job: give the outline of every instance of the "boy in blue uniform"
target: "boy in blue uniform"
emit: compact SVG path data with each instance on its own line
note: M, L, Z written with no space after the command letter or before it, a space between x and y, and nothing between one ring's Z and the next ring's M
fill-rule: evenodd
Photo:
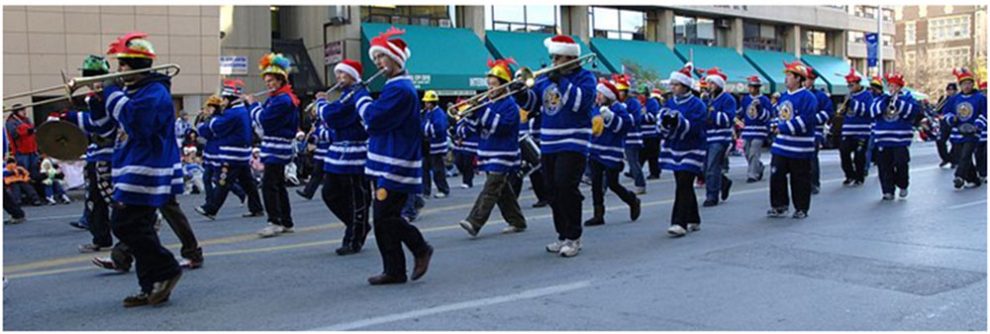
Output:
M422 191L422 156L421 140L424 131L419 121L419 99L411 78L406 72L405 65L411 53L404 40L391 37L405 32L393 27L371 40L369 54L379 68L384 69L387 80L378 99L374 101L366 96L356 101L358 112L369 135L369 141L365 174L372 178L376 189L374 193L374 227L376 240L382 257L384 269L382 274L370 277L368 281L371 285L394 284L407 282L405 256L402 248L403 244L412 252L415 258L411 279L417 280L426 274L434 249L426 242L418 228L412 225L400 215L408 197Z
M628 75L613 75L613 83L618 92L617 101L623 104L627 113L629 114L633 122L626 133L623 146L625 155L625 160L629 167L629 176L633 178L636 194L646 194L646 189L645 177L642 169L642 164L640 158L640 153L643 149L644 145L642 131L640 126L643 121L643 108L638 99L629 95L631 85Z
M785 84L787 91L782 93L776 108L776 128L778 132L771 147L772 158L771 163L770 196L771 207L766 214L773 218L786 216L791 198L793 200L795 211L792 217L796 219L803 219L807 217L811 199L811 171L816 152L815 128L817 121L818 103L814 95L803 86L810 76L811 70L798 61L785 65ZM788 194L788 180L790 184L791 197Z
M455 164L462 178L461 188L465 189L472 188L475 170L474 165L474 161L477 155L479 136L476 131L472 131L467 118L457 120L454 131L456 136L454 143ZM460 109L465 109L470 106L464 104Z
M292 68L290 60L283 55L271 53L262 57L259 67L266 86L270 91L269 96L263 105L255 101L254 97L250 95L241 96L248 104L253 123L260 128L262 133L261 158L265 166L261 190L269 225L257 233L262 237L272 237L285 233L293 232L294 223L292 219L285 177L285 167L293 158L292 144L299 125L298 99L294 94L288 80L288 74Z
M446 113L438 106L439 98L435 91L425 91L422 101L424 105L422 119L424 138L424 147L428 148L424 158L423 195L429 197L432 191L431 176L437 187L438 191L434 198L444 198L449 195L450 190L446 178L446 171L444 159L448 151L447 138L447 131L448 125Z
M707 145L707 151L705 168L706 196L703 206L708 207L717 205L720 199L724 202L728 197L732 182L726 175L727 167L727 153L733 142L733 120L737 109L735 97L724 90L727 77L719 68L715 67L708 70L704 80L708 83L711 98L708 104L706 135Z
M640 155L640 165L648 165L649 175L645 178L648 180L659 179L662 170L659 165L660 139L657 127L660 109L664 102L664 92L660 89L654 89L649 92L649 97L644 104L640 126L641 133L643 138L643 149Z
M743 97L736 116L743 120L743 128L741 132L741 136L744 142L744 152L748 164L747 175L747 183L754 183L763 179L765 167L761 159L763 147L768 138L768 126L773 106L769 99L761 94L762 81L757 75L747 78L749 93Z
M827 93L822 90L815 89L814 84L817 77L813 69L809 67L809 72L808 79L804 81L804 87L815 96L817 104L816 114L815 141L815 153L811 168L811 181L812 183L811 194L818 194L820 190L820 170L819 151L824 142L824 130L825 124L829 122L835 113L834 107L830 97Z
M946 113L946 122L952 127L950 138L954 148L958 146L956 159L958 163L955 173L954 184L956 190L965 187L978 187L984 182L980 178L977 166L974 162L974 157L978 146L985 146L985 140L987 105L987 100L986 96L975 90L975 79L971 71L966 68L952 70L960 87L960 92L951 98L945 107Z
M914 120L920 112L920 108L909 92L901 90L904 85L904 79L899 73L887 74L887 79L890 95L882 95L871 107L871 114L875 122L873 133L877 152L877 160L878 172L884 201L894 200L895 186L900 189L899 196L904 199L908 196L909 168L908 163L910 159L909 148L914 135L913 124Z
M596 104L604 121L604 131L592 139L589 166L591 177L594 213L592 218L584 222L584 226L595 226L604 224L605 206L604 200L606 181L608 187L624 202L630 207L630 220L636 221L640 214L640 201L635 194L622 186L619 182L619 175L623 168L623 147L628 131L639 131L632 115L626 112L624 103L619 102L620 92L616 85L603 79L597 86Z
M849 90L849 96L844 109L838 112L843 112L842 137L840 148L840 156L841 166L845 176L843 186L858 186L863 184L866 176L866 154L871 126L873 118L869 110L874 96L860 84L862 78L856 73L854 69L850 69L850 73L845 76Z
M663 142L659 160L661 168L673 171L675 181L675 197L671 214L671 224L667 231L670 237L681 237L690 232L699 231L701 220L694 191L695 178L703 174L707 142L706 134L707 122L707 112L704 102L692 93L691 88L695 83L692 76L693 66L689 62L680 70L671 73L670 78L672 96L666 102L659 115L659 134Z

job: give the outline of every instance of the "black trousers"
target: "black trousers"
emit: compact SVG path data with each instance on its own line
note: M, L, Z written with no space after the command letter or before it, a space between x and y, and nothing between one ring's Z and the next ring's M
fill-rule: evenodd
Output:
M148 206L122 205L112 211L111 224L114 235L124 244L127 245L127 251L134 257L139 284L143 292L151 292L154 283L169 279L179 274L181 270L172 253L162 245L154 228L157 217L155 213L157 208Z
M356 250L360 250L363 246L371 226L369 222L369 214L371 202L371 182L363 174L340 174L324 173L322 177L323 181L322 198L327 207L345 226L345 231L342 246Z
M866 174L866 161L867 139L861 139L850 136L844 137L840 145L840 155L841 167L844 173L846 179L864 182Z
M816 141L815 148L815 153L814 157L811 161L810 174L811 186L814 188L820 188L820 158L819 160L820 145Z
M674 171L675 185L675 198L671 215L671 225L679 225L686 228L688 224L700 224L701 222L696 196L694 190L694 182L698 174L686 171Z
M961 178L967 182L975 183L978 182L978 174L974 159L977 147L982 143L974 142L965 142L953 145L953 148L958 147L957 163L958 163L955 173L955 177Z
M590 163L593 204L595 208L604 208L605 185L625 203L631 205L635 202L636 198L635 194L623 187L619 181L619 175L623 169L622 163L618 167L610 168L591 158Z
M287 188L285 177L285 164L266 164L262 181L262 195L264 202L264 206L267 213L269 223L280 225L284 227L293 227L293 223L291 215L291 210L288 198Z
M374 201L374 231L377 244L383 260L384 274L395 277L406 277L406 264L404 252L402 248L403 243L416 256L425 255L429 250L429 246L418 228L412 225L401 216L401 212L410 194L391 191L387 191L383 199L378 193L383 190L376 190L376 197Z
M180 252L182 257L191 260L201 262L203 261L203 254L202 250L187 218L178 203L174 196L169 201L159 209L159 211L179 240L181 244ZM129 268L134 259L129 246L122 242L118 242L111 251L111 257L118 266L118 268Z
M302 192L309 197L314 196L318 187L324 183L324 177L325 173L323 169L323 162L315 162L310 174L310 178L304 186Z
M462 179L462 183L469 186L473 186L474 173L475 173L474 166L474 159L475 155L470 153L459 152L455 152L455 165L461 175Z
M446 172L444 160L445 154L424 154L423 165L423 193L428 196L431 194L432 185L430 176L432 173L432 180L436 183L438 191L444 194L450 194L450 189L446 179Z
M658 160L660 149L660 141L659 137L643 137L644 146L640 154L640 162L641 166L647 163L650 177L658 177L661 173Z
M949 138L951 134L951 126L947 125L949 124L943 120L940 124L940 134L936 140L936 145L938 153L942 163L954 163L954 160L950 150L948 149L947 145Z
M103 195L100 190L96 163L91 162L87 162L84 169L87 191L85 204L88 210L87 220L92 239L93 244L103 247L111 246L113 242L110 225L110 213L109 204Z
M883 194L893 194L895 190L895 186L901 189L907 189L909 181L909 170L908 172L910 157L908 147L879 147L877 153L878 153L877 162L879 178Z
M976 159L976 168L978 176L985 178L987 177L987 142L980 142L977 146L975 151Z
M547 187L544 172L545 166L530 173L529 177L533 190L534 194L538 201L548 201L548 197L546 187ZM514 175L509 178L509 183L517 199L523 191L523 178Z
M203 208L207 213L215 215L222 207L227 197L236 185L240 185L241 189L245 192L248 199L248 208L251 213L260 213L264 211L258 191L256 182L252 176L249 165L229 165L218 168L218 173L214 177L216 183L211 198ZM211 183L214 181L206 181Z
M587 156L574 152L559 152L557 153L545 154L541 157L543 166L548 198L552 211L555 228L558 234L558 240L578 240L582 234L582 203L584 198L580 192L579 186L587 161Z
M37 192L29 183L25 182L16 182L5 186L5 189L8 189L11 194L11 199L15 200L19 205L22 204L22 197L27 196L28 204L32 205L36 203L40 203L40 199Z
M811 167L813 158L799 159L786 157L778 155L773 155L771 162L770 195L771 206L775 208L788 208L790 204L790 200L793 199L795 209L806 212L810 209L811 193ZM788 177L790 184L790 191L792 195L789 194L788 182Z
M3 210L10 214L12 218L17 219L24 218L25 214L20 205L19 201L15 200L13 195L12 195L5 186L4 191L4 197L8 199L3 201Z

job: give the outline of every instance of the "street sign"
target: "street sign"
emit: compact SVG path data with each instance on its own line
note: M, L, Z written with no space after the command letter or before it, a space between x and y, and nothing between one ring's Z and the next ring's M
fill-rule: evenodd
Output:
M220 75L248 75L248 57L244 56L219 56L220 70Z

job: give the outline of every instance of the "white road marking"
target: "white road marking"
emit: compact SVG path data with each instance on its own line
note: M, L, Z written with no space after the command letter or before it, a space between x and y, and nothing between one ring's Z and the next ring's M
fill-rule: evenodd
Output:
M980 200L978 201L961 204L948 207L948 209L953 210L962 208L986 203L987 201L985 198L984 200Z

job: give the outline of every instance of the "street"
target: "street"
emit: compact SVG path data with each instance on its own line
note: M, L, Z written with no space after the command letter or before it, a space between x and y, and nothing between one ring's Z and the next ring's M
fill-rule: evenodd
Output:
M477 238L471 239L456 223L466 216L485 178L478 175L473 189L459 189L460 178L450 178L451 197L429 200L416 223L436 251L428 274L419 281L389 286L369 286L365 279L381 271L381 259L371 234L362 253L341 257L334 254L344 230L318 197L308 202L289 190L297 232L263 240L254 233L265 225L264 218L243 219L235 196L231 196L215 221L209 221L192 211L203 199L201 194L178 198L206 254L203 268L186 272L168 302L161 306L124 309L120 300L139 290L134 272L119 274L97 268L88 261L98 254L78 254L76 246L90 241L90 234L67 225L82 213L81 200L65 206L26 207L27 223L3 226L3 271L10 284L3 292L3 330L49 330L53 331L134 330L900 330L986 331L987 327L987 188L953 190L951 168L940 169L934 145L915 142L911 148L910 197L883 203L875 167L863 187L845 188L836 150L821 151L821 193L813 197L809 219L767 219L769 167L763 181L746 185L743 157L731 157L732 196L714 208L701 208L702 230L674 240L666 235L673 198L673 178L669 170L648 184L648 194L641 196L644 211L638 222L628 222L628 208L609 191L605 226L584 229L582 254L572 259L545 252L544 245L556 239L549 208L530 208L535 200L529 189L519 199L530 228L521 234L501 235L504 224L497 210ZM178 241L165 223L159 236L178 256ZM585 220L591 215L590 188L583 186ZM700 206L705 190L696 188ZM630 188L631 179L621 179Z

